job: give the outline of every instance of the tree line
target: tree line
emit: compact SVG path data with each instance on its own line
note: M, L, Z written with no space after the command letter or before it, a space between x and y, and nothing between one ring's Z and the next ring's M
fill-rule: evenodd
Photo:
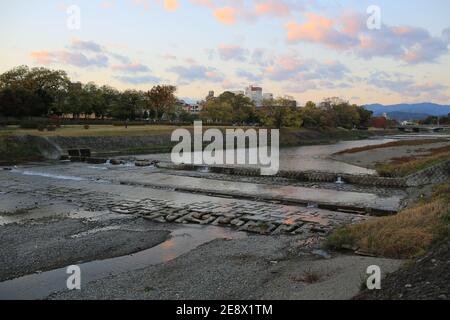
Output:
M83 114L95 114L98 119L110 118L124 120L152 119L156 122L163 120L178 120L189 122L199 118L209 123L247 125L261 125L269 127L303 127L312 128L341 127L349 129L368 126L372 113L364 108L337 98L326 99L318 104L308 101L304 107L299 107L296 102L286 96L263 101L262 107L257 108L252 100L244 95L225 92L217 97L210 97L200 103L202 111L196 115L191 114L175 96L177 87L168 85L157 85L147 91L137 90L128 90L120 91L108 85L99 86L92 82L84 84L71 82L65 71L42 68L30 68L26 66L19 66L0 75L0 115L4 117L26 118L70 114L76 119Z
M104 118L127 119L133 120L147 118L158 120L165 116L169 118L176 117L181 111L177 110L176 87L164 85L155 86L148 91L134 90L128 90L120 91L108 85L99 86L92 82L85 84L71 82L65 71L59 70L52 70L45 68L30 68L26 66L19 66L0 75L0 114L6 117L24 118L54 115L72 114L75 119L84 114L95 114L97 118L104 119Z
M281 97L274 99L264 100L261 108L256 108L253 102L247 97L243 95L236 95L230 92L225 92L218 97L209 99L204 103L203 110L200 116L203 120L210 122L223 123L223 122L237 124L260 124L269 127L281 128L282 127L300 127L313 128L342 127L348 129L367 127L371 118L373 113L360 106L355 105L338 98L328 98L317 105L309 100L304 107L298 107L296 102L287 97Z

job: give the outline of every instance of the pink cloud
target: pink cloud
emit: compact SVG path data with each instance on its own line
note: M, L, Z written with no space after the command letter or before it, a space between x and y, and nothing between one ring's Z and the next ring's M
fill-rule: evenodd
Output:
M392 26L382 25L380 30L369 30L366 26L366 18L364 15L352 13L346 13L335 19L312 13L305 13L306 21L302 23L290 22L286 24L287 38L288 42L293 44L301 42L308 42L322 45L333 49L350 51L364 58L371 58L376 56L400 59L410 64L426 62L433 62L442 55L448 53L447 42L444 32L443 37L433 37L426 29L407 26Z
M51 64L54 60L53 56L47 51L38 51L30 53L30 56L39 64L47 65Z
M288 41L292 43L303 41L317 43L321 43L332 48L341 48L339 49L347 48L354 44L354 40L349 36L344 33L337 30L335 20L322 16L317 15L313 13L306 13L307 21L302 24L298 24L295 22L290 22L286 25Z
M236 11L237 10L232 7L224 7L214 10L214 16L222 23L227 25L231 25L235 23L236 21Z
M60 64L71 65L79 67L88 67L92 66L101 67L108 67L108 57L102 54L98 54L92 57L89 57L82 53L78 52L72 52L61 50L58 51L43 51L31 52L30 55L35 61L36 63L45 65L56 64Z
M164 6L167 11L171 11L172 12L177 10L179 6L178 0L164 0Z
M291 13L292 8L287 4L280 1L269 0L269 1L260 2L255 4L255 8L254 11L257 16L261 16L264 15L269 14L281 17L289 16Z

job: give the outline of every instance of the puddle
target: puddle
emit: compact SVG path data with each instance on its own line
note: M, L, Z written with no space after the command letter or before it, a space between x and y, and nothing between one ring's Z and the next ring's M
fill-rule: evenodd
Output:
M197 226L193 225L180 228L171 233L171 238L164 242L154 247L132 255L125 256L98 261L84 263L79 265L81 269L81 281L82 287L91 281L102 279L110 275L138 269L170 261L196 248L201 245L216 239L241 239L247 236L245 232L239 232L224 228L209 226ZM66 268L61 268L51 271L29 275L0 283L0 300L10 300L21 299L25 300L40 299L44 299L53 293L66 290L66 281L69 276L66 272Z

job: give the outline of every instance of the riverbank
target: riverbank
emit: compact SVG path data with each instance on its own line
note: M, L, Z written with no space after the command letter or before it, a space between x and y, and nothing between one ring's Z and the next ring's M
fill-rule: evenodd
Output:
M8 244L0 251L1 277L10 281L0 282L0 296L20 298L83 299L133 298L148 299L208 299L348 299L358 293L362 278L368 266L374 264L381 265L386 270L395 271L403 263L399 260L336 254L322 250L322 241L326 233L339 226L370 218L353 213L323 210L314 206L306 207L263 202L260 198L248 199L193 193L181 190L174 190L170 178L182 179L179 172L173 177L171 172L163 169L105 165L94 166L88 164L67 162L34 164L0 171L0 239ZM67 292L65 266L78 263L83 273L82 292ZM197 178L189 179L189 184L220 186L221 180ZM122 184L121 179L134 180L145 179L150 184L158 179L158 186ZM268 183L265 187L266 191L281 189ZM336 191L329 199L339 199L342 191ZM242 188L249 190L250 183ZM245 237L235 237L244 232Z
M131 126L127 128L114 126L92 126L85 130L83 126L67 126L51 131L41 131L11 127L0 130L0 164L8 165L46 159L50 153L53 158L56 153L64 153L64 150L75 148L86 148L91 150L94 155L134 155L170 152L175 143L171 141L171 135L174 130L181 127L173 126L150 126ZM396 131L331 129L317 130L285 128L280 131L280 143L281 147L312 145L332 143L343 140L357 140L382 135L392 135ZM185 128L192 131L192 127ZM227 128L222 126L221 131ZM205 130L209 128L205 126ZM42 142L34 146L38 142Z
M448 272L450 265L450 206L450 184L447 183L434 188L432 195L428 197L423 197L417 203L393 216L380 218L344 227L335 231L327 240L327 246L334 250L351 250L372 256L410 260L401 269L389 275L383 282L380 290L370 291L365 289L354 299L369 300L401 299L405 300L416 299L433 299L446 300L450 299L450 278Z
M401 140L383 144L373 145L363 147L344 150L330 156L335 160L376 170L380 176L387 177L404 177L419 171L430 167L450 159L450 136L437 139L423 139Z
M0 279L9 281L0 282L0 297L40 299L129 299L350 299L359 293L368 267L375 264L381 267L384 275L396 271L404 264L404 260L381 257L369 257L331 250L324 246L326 237L336 229L365 222L371 225L384 222L370 213L393 202L395 211L421 197L424 191L420 188L398 189L375 187L362 187L348 183L322 182L307 183L279 177L243 177L204 171L182 171L152 166L140 167L125 163L121 165L50 161L0 169L0 240L7 243L0 252ZM330 145L283 149L283 159L297 166L305 166L309 158L318 168L336 169L340 173L348 169L345 164L328 160L329 155L346 149L379 144L387 139L354 141ZM73 264L80 265L83 274L82 291L66 291L66 267ZM388 226L394 225L405 232L412 228L402 228L405 215L387 217ZM416 215L433 218L439 215L431 208L442 208L430 203L426 210ZM427 229L428 221L422 220L413 224ZM383 234L371 237L387 239ZM321 207L332 201L334 206ZM396 235L390 228L385 233ZM42 137L49 144L49 137Z

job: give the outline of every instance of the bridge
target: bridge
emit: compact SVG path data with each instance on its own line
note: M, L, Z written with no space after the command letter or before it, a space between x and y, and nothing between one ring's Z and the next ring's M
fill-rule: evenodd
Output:
M441 132L450 130L450 126L448 125L439 126L421 125L406 125L404 126L398 126L396 127L399 131L404 132Z

